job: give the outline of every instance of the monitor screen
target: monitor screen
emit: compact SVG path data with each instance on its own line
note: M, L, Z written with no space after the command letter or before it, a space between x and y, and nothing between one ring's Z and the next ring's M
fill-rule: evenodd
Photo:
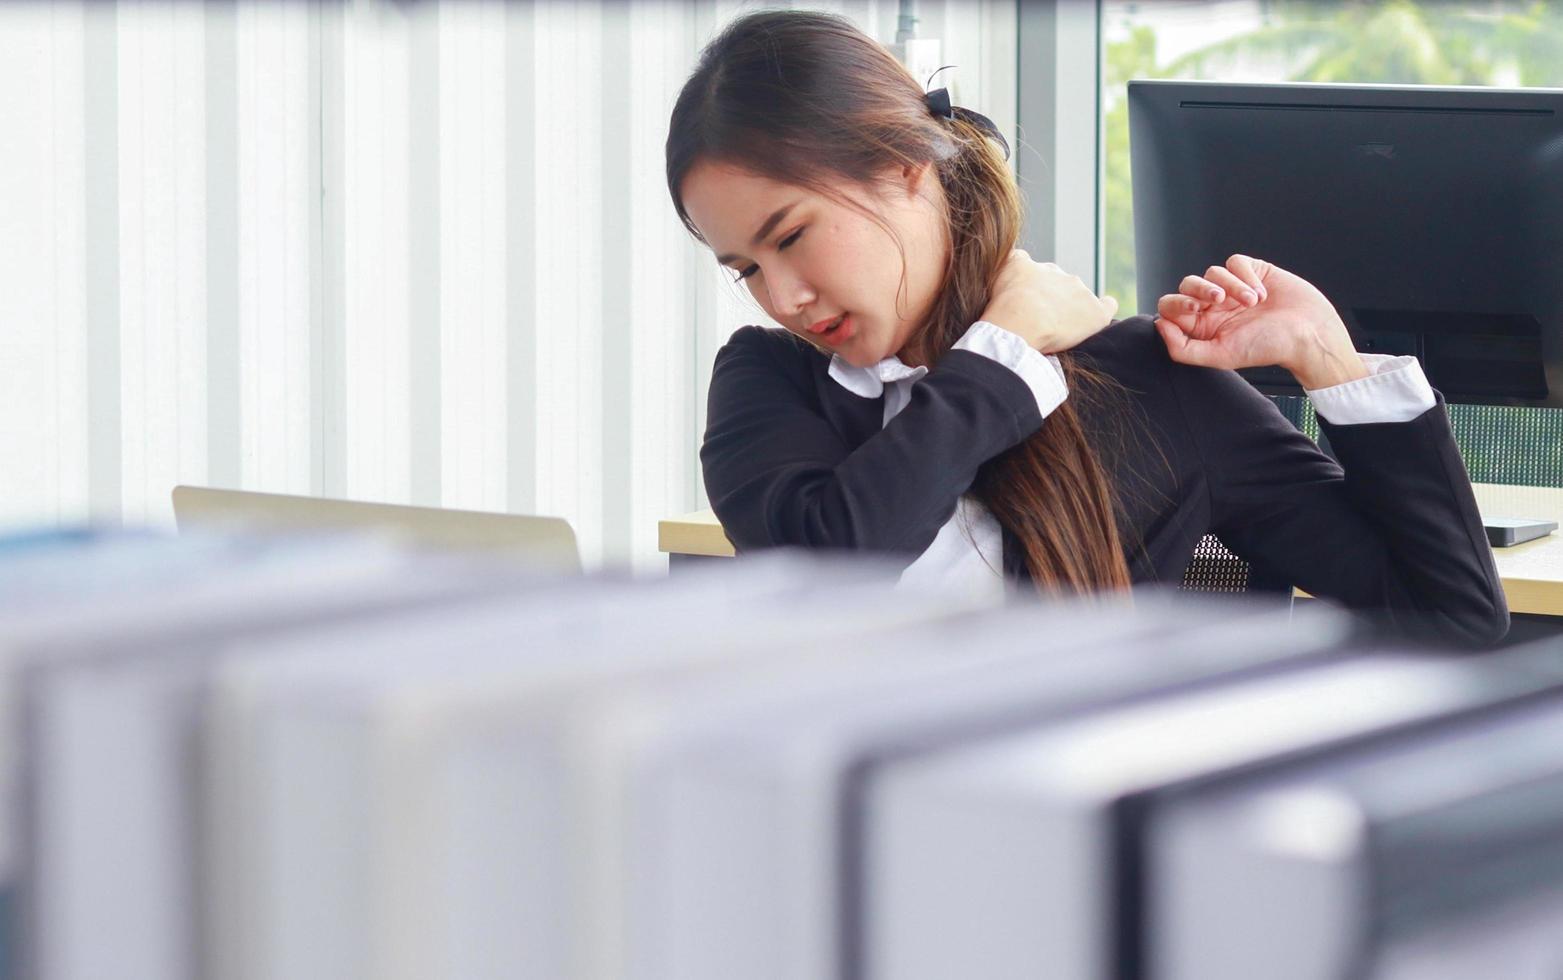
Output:
M1128 85L1138 305L1146 313L1183 278L1240 252L1269 260L1310 280L1334 303L1362 352L1416 354L1433 385L1451 402L1563 407L1563 90L1137 81ZM1300 394L1290 374L1276 367L1242 372L1260 389L1272 394Z

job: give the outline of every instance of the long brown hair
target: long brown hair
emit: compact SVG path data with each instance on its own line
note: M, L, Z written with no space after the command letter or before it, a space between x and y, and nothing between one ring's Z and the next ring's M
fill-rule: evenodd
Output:
M1018 240L1023 214L1017 186L999 150L969 121L939 119L928 111L922 87L888 51L840 17L812 12L772 11L740 17L707 46L674 106L666 148L667 180L674 205L687 228L700 237L681 200L682 181L697 160L719 162L842 200L837 188L842 179L866 187L890 167L933 165L948 207L949 262L932 310L901 355L911 363L935 365L986 308L998 273ZM971 491L1021 545L1029 574L1040 591L1081 593L1128 587L1129 577L1118 530L1114 490L1081 425L1075 406L1104 387L1105 381L1066 353L1060 357L1072 396L1032 436L982 466Z

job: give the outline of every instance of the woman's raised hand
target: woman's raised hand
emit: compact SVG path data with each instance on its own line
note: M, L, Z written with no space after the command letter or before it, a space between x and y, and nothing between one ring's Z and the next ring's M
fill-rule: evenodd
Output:
M1020 336L1032 347L1044 353L1052 353L1072 348L1107 326L1119 307L1112 297L1099 297L1088 289L1079 277L1068 274L1054 264L1034 261L1023 249L1015 249L1005 261L981 318Z
M1243 255L1232 255L1223 266L1211 266L1203 276L1186 276L1176 293L1162 296L1158 303L1156 325L1173 359L1185 364L1228 369L1278 365L1290 371L1304 388L1315 390L1366 376L1367 372L1338 313L1322 293L1305 280L1270 263Z

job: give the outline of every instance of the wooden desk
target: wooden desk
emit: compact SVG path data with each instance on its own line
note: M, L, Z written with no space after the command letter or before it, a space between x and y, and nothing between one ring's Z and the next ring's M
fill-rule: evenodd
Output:
M735 551L711 509L705 509L675 518L659 521L659 550L670 555L716 557L734 557Z
M1512 613L1563 617L1563 530L1533 541L1494 551ZM711 510L703 510L659 523L659 548L672 556L732 557L735 552ZM1563 521L1563 489L1480 484L1474 485L1482 513L1494 517L1528 518Z

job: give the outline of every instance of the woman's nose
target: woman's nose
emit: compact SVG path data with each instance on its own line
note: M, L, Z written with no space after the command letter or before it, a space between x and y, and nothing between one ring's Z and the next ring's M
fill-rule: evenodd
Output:
M816 300L817 296L811 286L800 277L784 272L768 278L767 283L770 293L773 309L782 317L795 317L805 308Z

